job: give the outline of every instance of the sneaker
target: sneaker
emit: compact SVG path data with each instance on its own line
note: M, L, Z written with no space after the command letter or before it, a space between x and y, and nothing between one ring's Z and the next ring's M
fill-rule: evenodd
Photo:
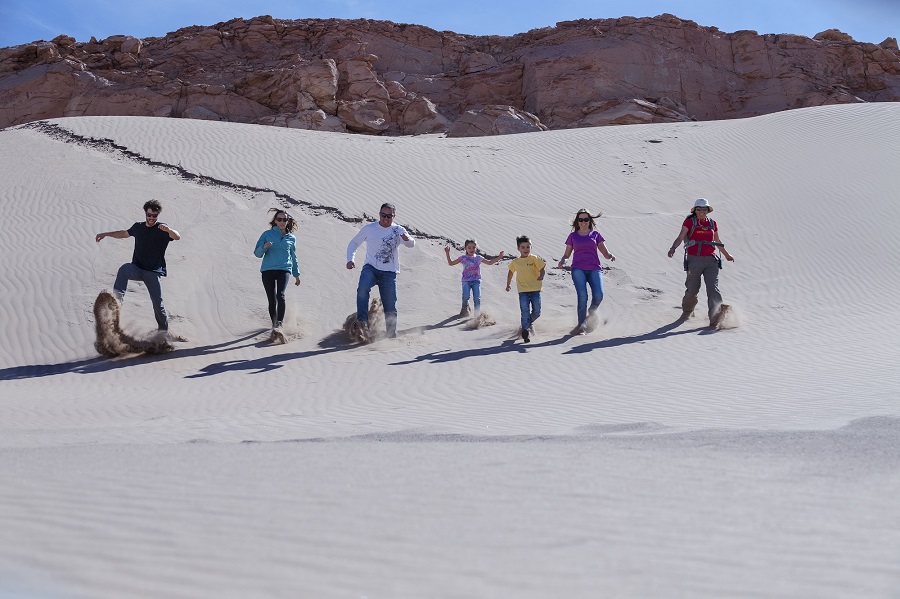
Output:
M572 333L573 335L582 336L587 334L587 328L585 324L581 324L581 325L576 326Z
M470 309L467 303L466 305L462 306L462 308L459 314L460 317L465 317L470 315Z
M522 332L522 336L525 343L529 342L530 340L529 330L527 329L523 329Z

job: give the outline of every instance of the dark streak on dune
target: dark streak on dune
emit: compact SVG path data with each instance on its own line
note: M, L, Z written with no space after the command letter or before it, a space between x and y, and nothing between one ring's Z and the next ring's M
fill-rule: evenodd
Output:
M208 176L190 172L180 165L175 165L153 160L127 148L108 138L95 138L79 135L59 125L43 121L34 121L18 128L35 130L57 140L113 154L187 181L206 186L225 188L229 190L246 193L272 193L286 208L297 207L315 216L327 215L348 223L374 222L375 219L363 213L363 218L347 216L338 208L313 203L298 199L284 193L272 189L236 183ZM439 241L449 244L460 251L464 250L463 244L441 235L432 235L408 225L403 225L415 238Z

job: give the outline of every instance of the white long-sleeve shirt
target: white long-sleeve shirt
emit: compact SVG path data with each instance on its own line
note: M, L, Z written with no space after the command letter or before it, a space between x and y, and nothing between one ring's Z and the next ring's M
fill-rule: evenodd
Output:
M377 221L365 225L350 242L347 249L347 262L355 262L355 254L358 247L364 242L366 243L366 253L365 264L369 264L378 270L399 272L400 268L398 247L401 243L405 246L411 248L415 246L415 241L401 225L392 225L388 227L382 227ZM407 240L402 239L404 235L410 238Z

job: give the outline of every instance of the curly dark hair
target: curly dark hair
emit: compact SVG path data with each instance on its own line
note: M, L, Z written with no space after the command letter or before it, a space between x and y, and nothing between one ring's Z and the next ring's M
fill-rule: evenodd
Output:
M162 211L162 205L157 199L152 199L144 203L143 207L144 213L149 209L151 209L158 213Z

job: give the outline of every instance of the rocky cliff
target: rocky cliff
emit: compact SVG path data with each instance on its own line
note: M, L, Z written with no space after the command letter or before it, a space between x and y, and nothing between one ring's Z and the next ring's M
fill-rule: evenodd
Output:
M140 115L221 120L320 130L396 135L444 132L461 136L606 125L738 118L821 104L900 101L900 52L894 37L879 44L859 43L834 29L810 38L794 35L760 35L752 31L726 33L669 15L655 17L573 21L508 37L461 35L420 26L368 20L278 20L267 16L185 28L160 38L137 39L126 35L80 43L66 36L0 50L0 128L60 116L105 115Z

